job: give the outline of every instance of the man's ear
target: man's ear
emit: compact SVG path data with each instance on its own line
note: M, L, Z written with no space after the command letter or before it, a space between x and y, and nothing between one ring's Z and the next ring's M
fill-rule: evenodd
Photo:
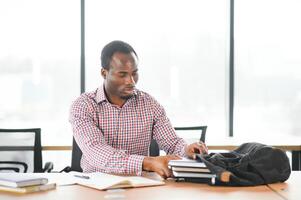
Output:
M101 74L104 79L106 79L107 73L107 69L106 71L103 67L101 70Z

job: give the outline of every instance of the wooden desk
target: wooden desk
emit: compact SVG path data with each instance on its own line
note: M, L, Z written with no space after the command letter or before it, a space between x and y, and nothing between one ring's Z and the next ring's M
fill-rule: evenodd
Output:
M269 186L272 190L276 192L280 195L285 199L294 200L300 200L301 198L301 192L300 188L301 184L301 172L293 171L289 179L284 183L270 184Z
M61 186L54 190L45 192L22 195L14 195L7 193L0 193L0 200L14 200L18 199L27 200L83 200L91 200L110 199L109 197L115 194L115 199L134 200L175 200L195 200L200 199L213 200L217 200L221 199L225 200L229 199L234 200L252 200L256 199L265 200L282 200L281 196L266 186L246 187L224 187L210 186L205 184L189 183L180 183L168 180L165 186L161 186L126 189L122 192L115 193L111 193L107 191L101 191L77 185L65 186ZM122 198L116 198L116 195L121 195Z
M17 199L28 200L79 200L87 199L90 200L109 199L115 195L115 199L124 200L154 200L152 199L161 200L193 200L197 199L216 200L222 199L225 200L229 199L246 200L250 199L251 200L257 199L264 200L277 200L286 199L297 200L301 199L301 193L299 190L301 183L301 172L292 172L292 173L288 181L284 183L278 183L252 187L233 187L211 186L204 184L177 182L173 180L166 180L166 184L162 186L149 187L125 189L122 191L113 193L109 191L101 191L77 185L63 186L58 186L57 189L49 191L36 193L21 195L12 194L10 193L0 192L0 200L13 200ZM53 179L58 176L64 176L64 174L49 173L43 174L51 180L60 180L61 178L57 179ZM150 178L158 179L158 175L151 173L147 173L143 175ZM121 198L116 198L116 194Z

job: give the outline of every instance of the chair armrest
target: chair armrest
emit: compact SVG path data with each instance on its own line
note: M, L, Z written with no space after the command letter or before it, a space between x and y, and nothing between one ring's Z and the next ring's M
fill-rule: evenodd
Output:
M59 173L65 172L70 173L68 172L72 171L71 167L69 166L66 167L58 172L61 172Z
M23 162L13 161L0 161L0 164L2 164L17 165L18 166L17 168L13 167L7 167L12 169L9 170L12 170L16 172L19 172L20 170L19 166L24 166L23 167L23 172L26 173L28 169L28 165L27 164ZM1 169L5 169L2 167L0 167ZM15 170L18 169L17 171ZM22 167L21 168L22 170Z
M54 166L52 162L46 162L44 168L43 167L43 172L51 172L53 170L53 166Z

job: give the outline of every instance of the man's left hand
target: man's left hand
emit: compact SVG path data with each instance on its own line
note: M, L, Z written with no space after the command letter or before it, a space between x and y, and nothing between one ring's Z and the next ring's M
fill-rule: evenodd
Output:
M202 154L206 154L208 153L208 149L205 143L201 142L196 142L194 143L193 143L187 146L185 149L186 156L190 157L188 158L196 159L196 155L194 155L198 153Z

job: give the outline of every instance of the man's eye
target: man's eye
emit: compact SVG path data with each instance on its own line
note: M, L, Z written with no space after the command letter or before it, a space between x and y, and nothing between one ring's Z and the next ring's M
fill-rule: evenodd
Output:
M124 73L120 74L120 77L125 77L126 75L127 74Z

